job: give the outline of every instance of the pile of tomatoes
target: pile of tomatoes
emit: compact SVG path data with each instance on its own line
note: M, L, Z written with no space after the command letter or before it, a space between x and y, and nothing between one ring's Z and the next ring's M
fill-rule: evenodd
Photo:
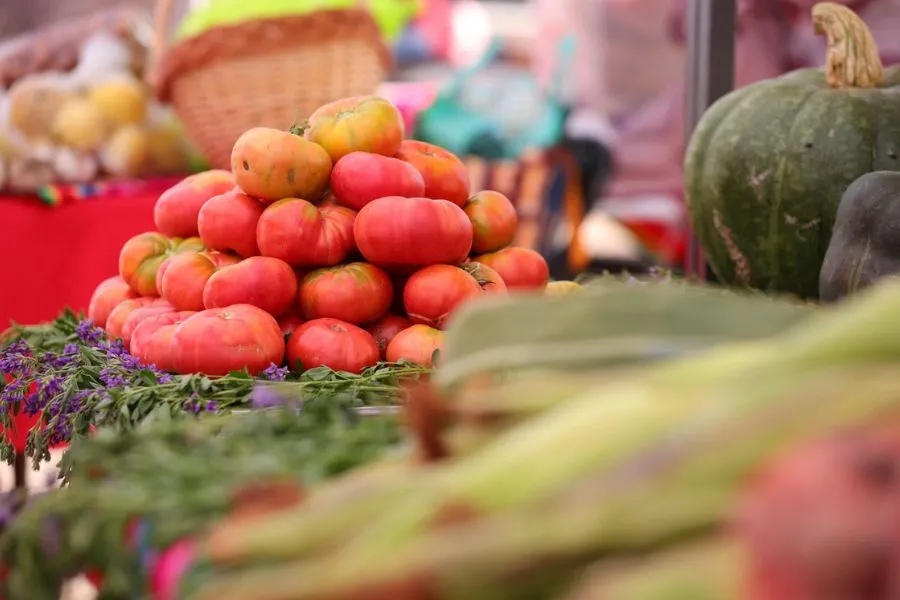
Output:
M356 373L378 362L406 360L430 366L443 345L443 329L460 305L484 295L545 288L549 277L547 262L534 250L511 246L517 230L517 212L509 199L494 190L471 193L468 170L458 157L438 146L405 138L400 112L387 100L374 96L342 99L319 108L302 127L289 129L255 128L244 133L234 145L230 171L213 170L190 176L162 194L153 210L157 231L135 236L122 247L118 275L101 283L91 301L88 315L112 337L119 337L139 360L178 373L203 372L214 376L243 368L256 374L274 363L301 370L322 366Z

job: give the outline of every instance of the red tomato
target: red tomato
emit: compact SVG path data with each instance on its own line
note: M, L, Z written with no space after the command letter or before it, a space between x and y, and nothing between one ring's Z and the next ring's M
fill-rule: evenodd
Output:
M169 306L167 302L159 298L141 297L136 298L127 299L118 304L110 313L106 321L105 329L109 337L114 339L122 337L122 331L126 320L133 311L146 306L159 305Z
M396 157L413 165L423 176L425 183L425 191L424 196L428 198L448 200L459 206L463 206L469 198L470 190L470 177L469 172L464 163L452 153L438 146L425 142L413 140L404 140Z
M159 287L160 295L172 305L176 310L185 311L198 311L204 309L203 298L203 291L209 279L218 269L240 262L239 258L232 255L216 252L200 252L198 253L186 253L169 258L160 268L158 278L160 283Z
M335 319L323 318L309 321L298 327L290 337L287 349L289 368L300 371L325 366L337 371L345 371L353 373L359 373L368 367L377 364L380 356L377 344L370 334L357 326Z
M422 175L410 164L395 158L364 152L353 152L343 157L337 162L331 175L331 190L338 203L357 211L373 200L388 196L419 197L424 194L425 184Z
M246 368L250 374L258 374L273 364L281 364L285 350L284 338L275 318L260 308L245 304L239 304L228 307L204 310L189 317L176 328L171 338L171 354L174 370L179 373L202 373L215 376Z
M101 282L94 291L90 300L87 316L92 320L95 325L101 328L105 327L109 315L116 306L125 300L137 297L138 295L121 276L113 276Z
M390 156L394 156L400 148L404 135L404 125L402 116L397 108L386 99L375 96L362 96L341 99L322 106L309 117L306 138L322 146L334 162L353 152L359 151Z
M345 265L315 270L305 276L299 287L299 306L301 316L307 320L323 318L332 318L358 325L376 320L386 313L393 299L393 284L385 272L372 264L356 262Z
M212 198L201 207L198 217L198 228L200 237L209 249L224 252L233 252L244 258L260 255L256 237L257 223L264 210L264 205L236 188L235 189Z
M342 262L354 248L353 225L356 213L350 209L338 206L317 207L308 201L295 198L286 198L268 206L258 221L257 232L260 249L263 255L278 258L295 267L316 267L333 266Z
M136 357L145 365L154 365L161 370L172 370L173 366L171 354L171 337L177 326L192 315L197 313L193 311L179 311L177 312L165 312L153 315L143 319L134 329L129 346L130 353Z
M285 198L295 197L317 199L327 188L333 161L322 147L305 139L299 131L286 131L265 127L257 127L246 131L236 141L231 154L231 168L238 187L247 194L259 199L266 204Z
M517 212L511 201L504 195L495 191L485 190L470 197L463 208L473 225L474 232L472 252L479 253L493 252L510 245L513 241L517 232L518 220Z
M125 348L130 348L132 335L137 326L146 319L157 315L176 312L174 308L167 303L160 303L150 306L146 306L138 308L130 313L125 320L122 326L122 331L121 335Z
M499 251L474 257L474 261L487 265L499 273L509 290L543 290L546 286L549 276L549 266L541 254L531 249L520 247L508 247Z
M353 228L354 236L359 250L369 262L390 270L405 272L410 272L420 267L437 264L458 264L468 256L472 240L472 226L462 209L448 201L419 198L386 197L375 200L365 206L358 214Z
M394 314L387 314L376 321L364 327L374 338L379 348L382 359L386 359L386 351L389 344L394 337L400 332L412 326L412 322L405 318Z
M295 329L299 326L303 324L303 320L297 315L292 312L281 316L278 320L279 325L285 338L288 339Z
M444 332L422 324L416 324L399 332L389 343L386 353L386 361L391 362L397 362L401 360L405 360L428 367L434 367L435 351L443 351L444 345Z
M203 304L205 308L222 308L237 304L247 304L255 306L274 316L284 314L294 302L297 295L298 283L293 269L285 262L275 258L260 256L246 259L236 264L226 266L212 274L209 278L203 290Z
M441 329L455 310L467 300L481 296L483 292L478 282L464 270L457 267L446 265L434 265L421 269L410 276L403 291L404 305L412 323L418 323Z
M154 206L154 222L159 232L170 237L194 237L199 236L197 224L200 209L206 201L215 196L225 193L234 188L235 182L231 173L223 170L210 170L189 176L162 193Z
M156 296L158 292L157 287L157 272L162 263L170 256L182 252L193 252L205 249L199 238L176 239L170 239L157 232L149 232L132 237L122 247L119 258L119 274L129 285L134 291L143 296Z
M507 286L502 278L497 271L484 264L472 261L469 261L460 267L476 279L485 294L504 294L508 292Z

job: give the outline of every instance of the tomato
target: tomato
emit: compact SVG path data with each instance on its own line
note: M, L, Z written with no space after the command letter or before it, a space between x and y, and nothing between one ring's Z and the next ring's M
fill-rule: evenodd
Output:
M305 134L307 139L322 146L334 162L353 152L359 151L390 156L394 156L400 148L404 135L404 124L402 116L398 109L386 99L375 96L362 96L341 99L324 105L315 111L308 119L308 128Z
M109 315L116 306L126 299L134 298L138 295L121 276L113 276L101 282L94 291L90 300L87 316L97 327L104 328Z
M163 299L147 297L137 297L139 298L127 299L118 304L110 313L106 321L105 329L108 336L113 339L122 337L122 330L126 320L132 312L142 307L157 305L169 306Z
M509 290L543 290L549 278L549 266L541 254L531 249L520 247L508 247L496 252L477 256L472 260L487 265L499 273Z
M294 302L297 295L298 283L293 269L286 262L270 257L260 256L246 259L235 264L226 266L211 275L203 290L203 303L206 308L222 308L237 304L247 304L255 306L274 316L279 316L288 310Z
M263 213L264 207L258 201L237 189L209 199L201 208L198 217L198 228L200 237L209 249L225 252L233 252L244 258L260 255L257 243L257 223Z
M237 185L244 193L259 199L266 204L285 198L318 199L327 188L333 161L322 147L305 139L299 132L293 131L288 132L266 127L256 127L247 131L238 138L232 150L231 167Z
M172 306L165 302L161 302L156 304L140 307L130 312L122 324L121 335L125 348L130 348L132 335L136 327L144 320L157 315L176 312Z
M285 350L284 338L275 318L260 308L243 303L223 308L218 308L201 311L189 317L176 328L171 338L171 354L174 371L181 373L202 373L215 376L246 368L250 374L256 375L273 364L281 364Z
M393 299L393 285L388 275L375 265L361 262L355 262L349 264L315 270L305 276L299 287L299 307L301 316L307 320L329 317L358 325L376 320L386 313Z
M413 165L423 176L425 183L425 191L424 196L428 198L448 200L459 206L463 206L469 198L470 190L470 177L468 169L460 159L450 152L438 146L425 142L413 140L404 140L401 145L396 157Z
M448 265L433 265L422 269L411 275L403 291L404 305L411 322L428 325L439 329L443 328L448 319L459 306L468 300L482 295L482 288L474 278L461 268Z
M182 239L178 238L170 239L159 233L149 232L132 237L122 247L119 258L119 274L135 292L143 296L156 296L158 292L156 279L158 270L161 264L171 255L182 252L194 252L205 249L199 238L192 238Z
M223 170L210 170L189 176L162 193L154 206L154 222L159 232L170 237L195 237L199 235L197 223L200 209L206 201L215 196L225 193L234 188L235 182L231 173Z
M416 324L401 331L392 339L387 348L386 357L387 362L397 362L401 360L405 360L428 367L434 367L435 352L444 351L444 332L422 324Z
M485 253L497 251L511 244L515 237L518 224L518 217L516 209L510 200L504 195L495 191L486 190L480 192L469 198L463 208L473 225L474 233L472 251L476 253Z
M185 253L169 258L160 268L158 277L160 295L177 310L184 311L198 311L204 309L203 298L203 291L209 279L217 270L226 266L238 263L241 259L232 255L216 252L199 252L197 253Z
M366 331L354 325L337 319L323 318L306 322L295 330L289 339L287 349L289 368L300 371L324 366L336 371L359 373L368 367L377 364L380 354L374 338Z
M387 196L420 197L424 194L425 184L422 175L410 164L395 158L364 152L353 152L343 157L337 162L331 175L331 189L338 203L357 211L373 200Z
M497 271L484 264L472 261L463 264L461 267L474 278L480 285L484 293L489 294L504 294L508 292L507 286L502 278Z
M303 324L303 321L296 313L290 312L278 318L278 322L286 341L299 325Z
M353 228L356 244L367 261L387 269L402 272L410 272L420 267L437 264L459 264L468 256L472 241L472 226L462 209L448 201L419 198L386 197L375 200L366 205L358 214Z
M280 259L295 267L318 267L333 266L342 262L354 248L353 225L356 213L348 208L337 206L317 207L304 199L286 198L267 207L259 220L257 231L260 250L263 255Z
M558 296L563 296L579 292L583 290L582 286L578 283L573 281L553 281L546 284L545 292L547 295Z
M174 312L164 312L146 317L135 327L132 333L129 348L130 353L146 365L153 365L162 370L173 370L171 351L171 338L177 326L197 311L176 311Z
M365 328L374 338L379 348L382 360L386 360L386 351L389 344L394 337L400 332L412 326L412 322L404 317L392 314L387 314L374 322L369 324Z

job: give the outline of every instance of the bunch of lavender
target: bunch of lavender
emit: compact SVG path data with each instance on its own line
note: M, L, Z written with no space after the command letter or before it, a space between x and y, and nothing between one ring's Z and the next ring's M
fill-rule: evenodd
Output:
M142 363L127 352L121 340L110 340L101 329L68 310L51 323L32 327L15 327L0 352L0 424L7 432L15 429L14 415L21 414L39 417L44 427L33 427L28 433L26 452L36 465L49 458L49 448L85 435L93 428L107 427L126 432L144 421L171 420L199 414L228 412L237 408L266 408L276 404L321 397L350 399L360 405L391 403L396 400L401 378L417 376L429 370L407 363L381 363L359 374L337 372L324 367L309 369L299 377L291 376L288 369L273 364L256 379L245 372L235 372L223 377L208 377L200 374L173 375ZM11 462L15 452L10 440L4 436L0 441L0 459Z

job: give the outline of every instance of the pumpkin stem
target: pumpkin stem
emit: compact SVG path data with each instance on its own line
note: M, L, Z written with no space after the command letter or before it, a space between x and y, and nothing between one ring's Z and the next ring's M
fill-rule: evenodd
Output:
M813 28L816 34L824 36L827 40L826 71L827 83L833 89L859 88L877 88L883 83L884 73L877 46L869 29L856 13L845 6L832 2L821 2L814 5L812 11Z

